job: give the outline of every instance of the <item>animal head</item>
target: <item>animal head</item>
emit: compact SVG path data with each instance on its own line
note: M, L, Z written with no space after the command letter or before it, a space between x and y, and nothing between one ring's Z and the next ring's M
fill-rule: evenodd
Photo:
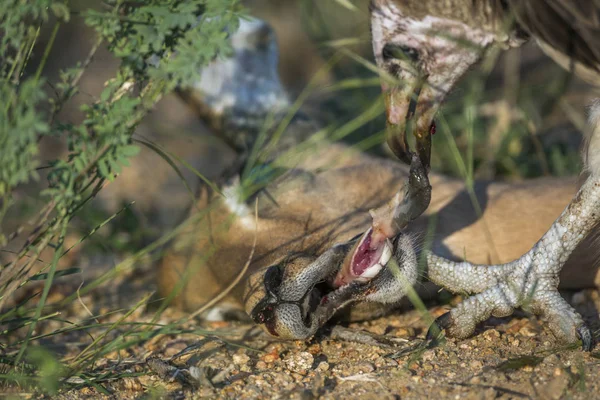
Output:
M525 39L518 36L518 32L512 33L504 28L504 15L500 1L430 0L372 0L371 5L371 19L372 41L375 59L383 77L382 86L385 97L388 123L395 133L404 134L407 122L414 118L413 128L420 132L430 132L435 113L446 95L465 72L480 59L485 49L495 42L510 46L521 44ZM406 150L406 144L398 143L396 137L388 138L388 142L396 154Z
M355 273L350 276L344 271L346 263L355 263L365 236L332 247L319 256L297 255L260 270L249 276L244 297L245 308L248 315L270 335L284 339L308 339L338 311L349 304L359 302L374 302L380 304L395 304L405 296L407 288L417 281L417 257L413 240L410 235L398 234L386 247L382 254L375 255L371 261L378 265L367 268L356 274L356 269L351 266ZM398 267L397 273L404 278L399 278L390 270L385 268L391 258Z

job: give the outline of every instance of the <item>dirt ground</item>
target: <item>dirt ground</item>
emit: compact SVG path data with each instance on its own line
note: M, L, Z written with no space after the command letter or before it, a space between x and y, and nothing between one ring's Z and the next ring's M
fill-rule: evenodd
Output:
M472 338L465 340L448 339L436 348L423 348L422 343L427 326L417 310L404 310L374 321L331 326L310 341L276 341L254 325L238 322L186 323L183 328L192 332L174 335L157 335L143 345L107 355L96 363L96 371L104 370L140 376L124 377L102 383L117 398L161 398L184 399L209 398L239 399L275 398L310 399L314 398L333 399L354 397L364 399L420 399L433 396L440 398L481 399L498 398L585 399L600 398L600 350L584 353L575 348L566 348L556 341L540 320L520 312L511 318L491 319L479 328ZM123 285L111 295L100 291L82 298L80 303L105 304L118 302L122 291L141 296L153 286L150 273L141 278L123 277ZM593 331L598 332L597 309L600 305L600 296L597 290L587 290L565 295L587 319ZM93 388L85 388L61 393L58 398L110 398ZM429 312L434 316L440 315L460 298L455 298L447 305L429 304ZM168 323L183 317L176 310L168 310L158 323ZM153 313L139 311L130 317L137 322L149 322ZM77 344L87 339L73 334L68 340L73 351L82 349ZM72 313L84 312L79 302L74 302ZM116 338L126 333L124 327L110 334ZM109 322L112 317L108 316L101 322Z
M209 322L189 321L177 327L178 333L163 334L158 330L143 344L109 352L97 358L88 376L95 379L105 377L98 386L84 385L81 378L71 377L68 382L76 385L72 390L65 389L51 398L70 399L90 398L247 399L310 399L314 398L333 399L347 398L374 399L420 399L428 397L464 399L488 399L492 398L589 399L600 398L600 346L589 353L557 343L541 319L519 312L508 318L492 318L480 326L473 337L465 340L448 339L435 348L425 348L423 340L428 327L423 314L409 308L372 321L331 324L309 341L278 341L251 323L228 321ZM96 322L105 326L53 336L41 342L46 348L65 357L81 357L91 340L106 334L106 343L122 343L138 335L129 323L142 324L152 322L153 308L139 307L123 320L123 313L108 310L129 310L136 301L155 289L155 276L150 262L141 262L142 266L123 274L97 290L81 295L60 312L62 320L85 321L93 313ZM600 293L596 290L563 293L565 297L581 313L597 338L600 327L597 310L600 305ZM48 301L58 304L77 289L78 279L68 279L52 291ZM85 269L100 276L114 260L82 257ZM431 317L438 317L462 299L454 296L444 305L439 299L426 304ZM187 316L174 309L167 309L155 323L166 326ZM50 333L62 326L60 321L40 321L39 334ZM14 387L9 391L37 399L37 395ZM116 329L105 328L118 321Z

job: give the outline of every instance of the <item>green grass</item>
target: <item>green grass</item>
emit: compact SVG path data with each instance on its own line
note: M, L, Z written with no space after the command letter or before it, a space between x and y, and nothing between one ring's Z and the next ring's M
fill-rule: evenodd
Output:
M156 300L149 291L131 299L131 306L88 315L80 320L65 319L60 315L91 293L101 293L124 277L129 280L136 271L148 272L147 266L159 258L165 245L182 233L205 221L207 210L198 210L174 229L158 234L145 228L132 210L136 205L130 202L115 214L106 214L84 200L75 219L51 219L50 229L55 233L33 243L27 254L27 264L43 263L41 270L21 283L20 290L24 290L38 282L44 283L13 307L0 312L1 343L0 379L10 386L38 393L56 394L61 389L91 386L101 393L111 393L105 386L109 382L150 372L131 372L117 362L102 368L94 367L100 360L125 349L133 349L159 335L181 335L216 336L226 341L226 332L189 328L189 317L159 324L162 315L185 281L168 298ZM434 137L432 166L435 170L463 179L470 190L473 205L480 215L482 211L471 189L477 177L515 180L544 175L566 175L578 173L580 166L578 152L560 144L543 147L537 134L546 120L556 114L567 114L561 100L567 88L563 81L544 85L557 71L551 66L541 71L542 79L527 81L502 78L496 69L498 54L491 53L462 83L449 100L438 118L439 133ZM267 137L259 138L272 149L296 112L317 94L328 96L322 107L332 111L331 123L310 142L281 156L281 163L288 163L324 140L345 142L360 150L383 156L383 104L366 31L358 34L347 28L354 23L365 26L365 8L355 2L338 0L333 2L300 1L306 30L318 46L319 52L327 61L321 73L334 76L331 86L319 87L321 76L317 76L297 98L293 106L267 142ZM65 245L66 234L78 232L77 246L86 254L116 254L121 261L105 273L57 301L50 301L53 288L63 281L79 275L81 268L59 269L59 262L72 248ZM143 139L137 140L154 151L176 172L190 195L195 194L183 177L183 170L188 169L219 193L219 188L177 155L168 152L158 143ZM250 196L267 183L256 179L252 172L269 156L257 148L250 156L243 175L242 185ZM483 115L481 106L505 100L508 112L515 115L505 125L500 124L502 115ZM46 343L58 343L76 334L81 342L76 355L55 351ZM56 24L48 40L48 46L35 69L35 76L40 76L57 32ZM414 291L409 296L425 320L433 321L427 310ZM103 181L83 189L84 199L91 199L103 185ZM40 208L21 203L14 208L19 215L30 214ZM41 247L52 247L52 260L39 260ZM134 321L134 316L146 315L147 322ZM586 380L578 376L576 384L584 387ZM506 65L505 70L514 71L516 66ZM540 105L539 98L548 99Z

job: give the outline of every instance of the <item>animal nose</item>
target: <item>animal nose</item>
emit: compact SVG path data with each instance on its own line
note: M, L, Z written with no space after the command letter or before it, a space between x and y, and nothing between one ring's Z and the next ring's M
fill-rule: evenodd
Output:
M260 324L264 324L270 321L274 318L274 307L273 305L269 305L259 310L252 314L252 317L255 323Z

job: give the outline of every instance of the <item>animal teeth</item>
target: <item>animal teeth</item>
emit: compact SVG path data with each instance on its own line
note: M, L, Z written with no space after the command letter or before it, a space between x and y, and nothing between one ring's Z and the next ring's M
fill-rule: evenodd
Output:
M364 281L368 280L374 277L379 273L382 268L382 266L380 263L376 263L364 271L357 280Z
M391 259L392 253L392 249L391 244L387 238L386 241L384 245L384 247L379 263L384 266L387 265L388 261Z
M381 270L388 262L391 258L392 254L391 244L390 244L389 240L386 240L382 253L379 259L379 262L366 269L357 279L362 282L366 281L376 276Z

